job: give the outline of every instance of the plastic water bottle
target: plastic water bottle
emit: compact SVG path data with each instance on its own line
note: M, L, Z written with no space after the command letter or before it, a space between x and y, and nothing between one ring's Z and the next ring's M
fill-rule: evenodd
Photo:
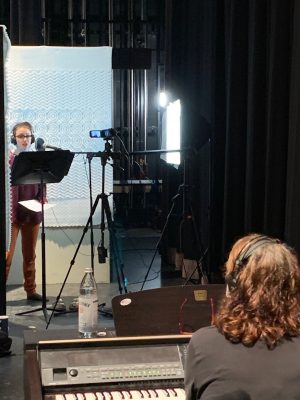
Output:
M80 289L78 315L78 324L79 336L83 338L89 338L97 336L98 312L98 303L97 288L95 280L92 272L92 268L88 267L85 270L85 274L80 285Z

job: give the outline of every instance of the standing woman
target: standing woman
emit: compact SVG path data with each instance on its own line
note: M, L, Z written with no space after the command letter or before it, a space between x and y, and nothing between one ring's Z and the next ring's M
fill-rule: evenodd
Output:
M39 227L42 220L41 212L35 212L30 210L19 204L19 201L31 200L35 199L41 201L40 192L40 185L36 184L22 184L11 186L11 239L9 248L6 259L6 278L7 280L11 265L19 232L21 231L23 264L24 288L27 294L27 300L32 301L42 301L42 296L36 292L36 283L35 279L36 271L35 265L36 253L36 245L39 231ZM30 123L25 121L15 125L12 131L11 143L15 145L9 154L9 164L11 168L15 158L22 152L27 151L31 151L31 146L35 140L33 133L33 129Z
M299 321L300 307L300 275L299 264L295 252L284 243L263 235L251 234L242 238L235 243L230 253L226 266L225 278L227 285L227 293L221 305L216 318L216 326L203 328L194 333L189 344L185 373L185 385L187 400L194 399L213 400L230 399L273 400L300 399L300 325Z

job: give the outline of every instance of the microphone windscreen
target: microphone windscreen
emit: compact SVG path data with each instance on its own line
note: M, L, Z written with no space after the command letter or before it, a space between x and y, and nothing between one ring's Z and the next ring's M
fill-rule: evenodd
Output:
M44 151L45 149L43 145L44 145L44 140L41 138L37 138L35 141L35 147L37 151Z

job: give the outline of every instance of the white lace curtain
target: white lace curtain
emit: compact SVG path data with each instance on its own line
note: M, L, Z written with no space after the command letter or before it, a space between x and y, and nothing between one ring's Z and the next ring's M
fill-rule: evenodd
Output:
M33 125L36 137L42 137L46 143L75 152L95 152L104 150L104 143L102 139L91 139L88 132L93 129L103 129L112 127L112 76L111 59L112 49L108 47L88 48L12 46L9 52L5 70L7 94L6 121L6 129L8 148L10 144L11 130L15 123L22 121L29 121ZM45 226L85 226L90 210L88 178L88 165L85 155L75 154L69 173L60 183L47 185L48 202L55 203L55 207L45 213ZM101 161L98 157L92 160L92 177L93 199L101 192ZM113 175L112 168L106 168L105 192L112 192L113 186ZM100 223L100 203L96 211L94 219L95 224Z

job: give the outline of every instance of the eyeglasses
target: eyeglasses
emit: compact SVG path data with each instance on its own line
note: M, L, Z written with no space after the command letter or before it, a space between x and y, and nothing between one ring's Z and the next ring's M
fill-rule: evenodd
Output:
M19 135L15 137L19 139L25 139L30 138L33 136L31 135Z

